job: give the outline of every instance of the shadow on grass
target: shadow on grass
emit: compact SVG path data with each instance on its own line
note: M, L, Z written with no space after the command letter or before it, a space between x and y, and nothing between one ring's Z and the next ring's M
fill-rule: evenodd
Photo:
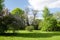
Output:
M60 33L2 33L4 34L0 34L0 36L11 36L18 37L22 37L33 38L46 38L54 36L60 36Z

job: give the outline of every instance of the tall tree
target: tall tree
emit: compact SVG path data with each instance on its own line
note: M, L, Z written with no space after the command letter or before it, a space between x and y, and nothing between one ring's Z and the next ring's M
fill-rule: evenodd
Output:
M32 10L32 11L34 18L35 21L36 17L36 16L38 12L38 10Z
M60 12L56 12L55 14L54 12L54 16L57 20L57 29L55 30L60 31Z
M44 20L48 20L46 19L50 16L50 12L48 8L46 6L43 11L43 16Z
M30 10L29 10L28 6L26 9L25 7L25 14L26 22L27 26L30 26L29 21L28 15Z
M3 22L2 24L3 20L2 12L4 5L4 0L0 0L0 33L3 33L4 31L4 30L5 25L3 28Z
M34 17L33 20L32 24L34 27L34 29L38 29L38 26L36 26L36 22L35 19L36 21L36 16L38 12L38 10L32 10L33 16Z
M11 14L14 15L14 16L17 20L18 26L19 24L20 29L24 29L25 25L24 14L24 10L23 10L19 8L14 8L16 9L12 10Z
M47 7L45 7L43 11L43 16L44 20L42 24L43 26L42 25L42 30L48 31L48 30L52 31L50 30L55 30L55 29L57 22L55 18L53 17L53 13L52 15Z
M2 11L4 6L4 0L0 0L0 15L2 15Z

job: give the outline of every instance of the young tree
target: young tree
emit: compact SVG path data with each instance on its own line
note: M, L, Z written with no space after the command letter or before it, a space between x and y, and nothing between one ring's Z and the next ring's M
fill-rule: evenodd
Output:
M43 20L42 26L42 30L49 31L56 30L54 29L56 26L57 22L55 18L53 17L53 13L52 15L47 7L46 6L43 12L44 22Z
M48 20L50 15L51 15L49 10L46 6L43 11L43 16L44 20Z

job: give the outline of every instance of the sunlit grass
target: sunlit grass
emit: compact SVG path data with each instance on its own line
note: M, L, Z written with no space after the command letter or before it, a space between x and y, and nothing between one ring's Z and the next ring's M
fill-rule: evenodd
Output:
M26 31L23 30L19 31L21 30L17 31L19 33L12 34L14 33L9 33L2 35L0 35L0 40L60 40L60 32L43 32L39 30L38 31L34 30L35 31L31 32L24 30Z

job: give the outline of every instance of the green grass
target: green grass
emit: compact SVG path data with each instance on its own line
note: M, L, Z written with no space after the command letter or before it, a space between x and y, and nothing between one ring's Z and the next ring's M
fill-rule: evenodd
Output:
M60 40L60 32L47 32L35 31L31 32L27 31L18 31L18 33L12 34L14 33L10 33L0 34L0 40Z

